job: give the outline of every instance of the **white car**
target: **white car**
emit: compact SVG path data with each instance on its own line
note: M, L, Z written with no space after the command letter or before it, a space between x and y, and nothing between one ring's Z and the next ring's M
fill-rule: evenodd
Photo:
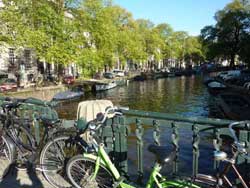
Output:
M115 70L117 69L113 70L113 74L118 77L124 77L125 75L124 71L120 70Z
M218 76L219 77L223 79L223 80L227 80L236 78L240 76L241 72L240 70L232 70L234 71L229 71L220 73Z

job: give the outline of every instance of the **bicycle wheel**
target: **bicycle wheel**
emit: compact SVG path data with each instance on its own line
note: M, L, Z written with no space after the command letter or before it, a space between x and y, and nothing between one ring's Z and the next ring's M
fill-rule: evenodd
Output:
M84 157L83 155L78 155L72 158L71 158L67 165L66 169L68 177L73 185L74 186L78 188L86 188L84 187L93 188L108 188L113 187L113 177L110 172L105 166L101 165L99 170L95 179L91 181L90 179L95 169L95 161L92 160Z
M8 133L15 141L15 143L21 146L25 149L30 152L30 154L34 153L36 148L36 142L32 134L31 133L30 129L24 125L14 124L13 125L13 126L8 129Z
M10 165L13 163L14 159L14 150L11 146L10 142L5 136L1 136L0 139L0 180L8 173Z
M77 154L78 154L83 151L83 147L79 144L75 142L70 139L72 137L65 135L67 136L60 136L49 141L44 147L41 153L40 158L40 164L44 175L48 182L52 185L56 187L64 188L68 188L72 186L71 185L66 175L66 165L70 158Z

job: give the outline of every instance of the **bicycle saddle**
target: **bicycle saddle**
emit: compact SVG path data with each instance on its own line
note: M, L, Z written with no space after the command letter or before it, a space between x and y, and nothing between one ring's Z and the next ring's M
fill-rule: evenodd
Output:
M169 148L165 146L149 145L148 150L150 152L154 154L155 154L157 162L159 162L161 164L167 163L171 163L176 157L176 152L173 148Z

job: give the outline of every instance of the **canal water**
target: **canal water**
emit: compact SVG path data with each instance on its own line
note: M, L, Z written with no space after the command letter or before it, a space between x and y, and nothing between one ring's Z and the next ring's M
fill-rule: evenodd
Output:
M189 77L180 77L151 80L140 82L131 82L125 86L115 88L107 91L94 94L89 94L80 100L101 99L107 99L112 101L115 105L126 106L132 109L150 111L160 112L183 115L184 116L194 116L209 117L209 95L203 83L203 76L193 76ZM180 152L180 157L179 170L185 172L184 174L189 175L192 173L192 132L191 128L185 128L185 126L181 126L179 130L180 138L179 143L181 147ZM213 150L212 142L209 135L204 134L200 144L201 145L200 166L201 172L212 172L213 162L212 158ZM146 148L147 148L149 144L153 143L153 128L147 127L144 132L144 167L147 175L150 172L154 159L153 155L148 152ZM136 137L133 130L129 137L128 146L129 170L134 178L137 172ZM77 104L78 106L79 101L74 102L64 103L59 106L58 111L60 117L70 119L76 118ZM161 144L171 146L171 138L172 130L170 126L161 126ZM172 168L171 164L163 171L171 172Z
M208 101L209 96L205 87L203 84L203 77L197 76L190 77L180 77L151 80L140 82L129 82L129 84L125 86L119 87L114 88L114 89L94 94L88 94L80 100L101 99L107 99L112 101L116 105L125 106L131 109L150 111L163 112L183 115L186 116L199 116L208 117L209 113L208 105ZM77 107L79 100L74 102L64 103L59 106L58 111L61 117L69 119L75 118L76 114Z

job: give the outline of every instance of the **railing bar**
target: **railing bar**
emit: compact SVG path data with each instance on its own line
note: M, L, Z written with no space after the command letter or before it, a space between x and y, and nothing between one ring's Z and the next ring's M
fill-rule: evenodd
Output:
M153 120L153 128L154 126L153 136L154 142L156 145L160 145L160 133L159 122L157 120Z
M216 150L218 150L219 151L222 144L222 139L220 137L220 129L216 128L215 130L214 128L214 136L213 145L215 149ZM219 165L220 163L219 161L215 161L214 159L214 171L215 169L218 173L219 169Z
M144 172L143 167L144 160L143 162L143 142L144 128L143 128L140 120L138 119L136 119L136 130L137 146L137 154L138 170L138 177L137 182L140 184L142 184L143 176Z
M172 128L172 143L176 152L176 157L173 164L173 173L175 176L178 172L178 165L179 149L179 137L178 126L174 123L176 122L172 122L171 124Z
M195 124L194 123L192 127L193 135L193 140L192 144L193 148L193 175L195 178L198 173L199 159L199 144L200 140L199 131L199 127Z
M173 114L162 113L156 112L150 112L135 110L130 110L128 111L123 111L124 115L131 116L141 117L148 118L156 119L160 120L164 120L175 121L192 123L201 124L208 124L214 126L223 126L232 123L232 121L230 120L218 119L199 117L187 117L179 115Z

